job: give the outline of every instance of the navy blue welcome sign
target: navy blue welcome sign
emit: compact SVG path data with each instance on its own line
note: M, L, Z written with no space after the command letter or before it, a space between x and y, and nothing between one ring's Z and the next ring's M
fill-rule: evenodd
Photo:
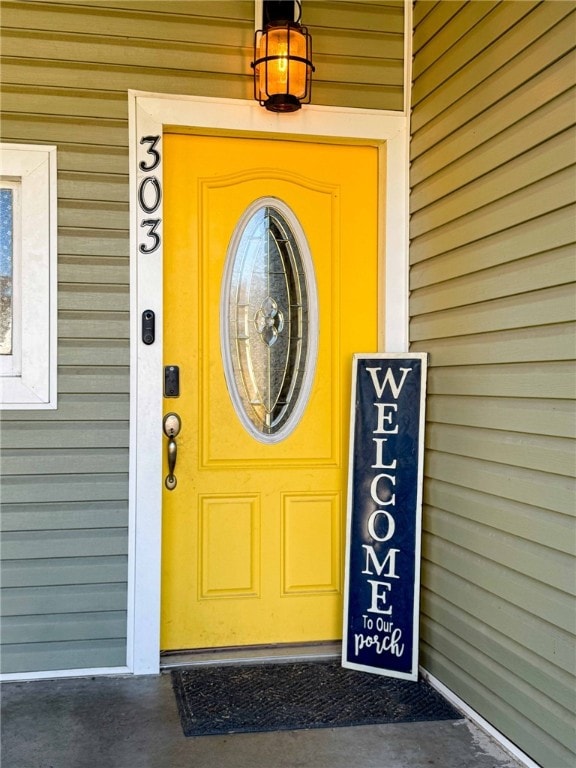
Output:
M360 354L354 355L348 501L347 541L342 663L346 667L415 681L418 675L418 632L425 393L427 358L426 353L382 354Z

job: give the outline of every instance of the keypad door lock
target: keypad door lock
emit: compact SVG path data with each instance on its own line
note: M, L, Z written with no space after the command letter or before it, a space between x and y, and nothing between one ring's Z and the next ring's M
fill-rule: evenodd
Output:
M164 397L180 397L180 387L179 366L171 365L167 365L164 369Z

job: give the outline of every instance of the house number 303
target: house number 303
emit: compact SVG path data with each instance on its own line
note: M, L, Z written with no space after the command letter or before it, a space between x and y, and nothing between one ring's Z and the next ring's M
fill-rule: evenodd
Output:
M159 134L154 136L143 136L140 140L140 145L148 145L145 152L149 157L139 162L139 169L145 173L138 186L138 201L139 207L144 216L140 222L140 227L145 228L148 242L140 243L139 249L142 254L152 254L160 245L161 240L157 230L161 221L159 217L152 216L160 206L162 195L161 185L159 179L152 172L160 165L161 159L160 153L157 148L160 138Z

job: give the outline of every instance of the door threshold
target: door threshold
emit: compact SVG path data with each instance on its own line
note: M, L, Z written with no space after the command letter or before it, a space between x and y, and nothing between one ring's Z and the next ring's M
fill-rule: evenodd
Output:
M341 654L341 641L331 641L327 642L292 644L284 644L264 646L242 646L211 649L201 649L161 652L160 667L161 671L176 668L194 666L269 663L273 662L280 663L285 662L330 660L340 658Z

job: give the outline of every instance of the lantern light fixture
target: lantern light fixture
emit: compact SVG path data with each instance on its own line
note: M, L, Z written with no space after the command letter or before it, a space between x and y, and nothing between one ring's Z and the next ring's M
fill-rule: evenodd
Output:
M290 2L278 2L274 0L264 0L264 28L256 31L254 43L254 61L250 64L254 71L254 98L269 111L285 113L297 111L303 103L311 103L311 75L315 68L312 63L312 41L307 29L300 24L301 12L301 3L296 0L295 5L298 10L298 17L294 20L294 4ZM284 18L288 15L287 8L292 10L292 19Z

